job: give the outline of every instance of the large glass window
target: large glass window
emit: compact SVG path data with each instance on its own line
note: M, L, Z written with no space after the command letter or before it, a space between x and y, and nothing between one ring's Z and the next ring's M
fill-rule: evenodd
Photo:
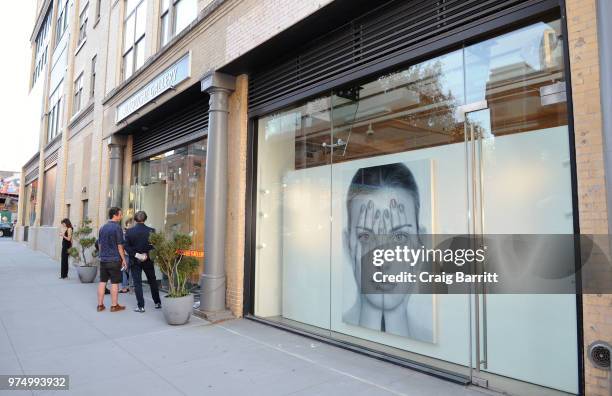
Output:
M144 64L145 58L145 53L146 10L147 4L146 0L125 0L125 14L123 35L123 78L127 79L139 68Z
M159 231L171 235L175 233L187 233L193 238L193 249L199 252L203 252L204 246L204 190L206 151L206 141L202 140L134 163L132 173L132 185L130 191L129 210L126 217L131 217L137 210L144 210L148 216L147 224ZM199 275L195 275L190 281L195 287L199 280ZM203 265L203 258L199 258L201 266L200 271Z
M471 344L487 350L485 363L476 363L486 373L574 393L578 391L575 299L573 295L487 295L486 308L486 348L472 339L475 327L480 333L483 322L475 323L469 297L462 295L396 294L390 295L362 294L360 276L363 245L389 236L417 242L423 234L509 233L532 234L573 234L573 226L569 136L560 20L547 20L507 33L333 92L258 119L255 280L255 315L463 374L474 368ZM480 173L467 166L477 157ZM560 358L550 363L551 352ZM478 157L471 149L479 147Z

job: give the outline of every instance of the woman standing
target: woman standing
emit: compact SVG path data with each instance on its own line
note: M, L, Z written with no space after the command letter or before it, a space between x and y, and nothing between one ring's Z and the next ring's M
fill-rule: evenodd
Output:
M60 235L62 238L61 263L61 272L60 279L68 279L68 269L69 271L68 260L69 255L68 251L72 246L73 227L69 219L67 217L61 221L63 231Z

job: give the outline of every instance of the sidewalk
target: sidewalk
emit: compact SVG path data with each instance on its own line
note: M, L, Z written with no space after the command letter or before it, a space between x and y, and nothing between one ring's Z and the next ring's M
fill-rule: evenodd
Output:
M454 395L484 395L480 391L458 385L247 320L234 320L215 325L193 316L187 326L173 327L166 324L161 311L154 310L149 299L146 313L140 314L131 311L135 303L134 295L120 295L120 302L129 308L125 312L96 312L95 284L81 284L72 269L69 281L59 280L59 263L6 238L0 238L0 374L70 374L70 392L35 392L35 394L112 395L303 395ZM25 391L0 391L6 395L33 394Z

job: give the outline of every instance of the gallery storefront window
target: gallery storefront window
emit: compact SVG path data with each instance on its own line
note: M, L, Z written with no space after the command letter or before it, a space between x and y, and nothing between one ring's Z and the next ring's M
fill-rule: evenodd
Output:
M38 179L36 179L28 184L25 189L25 206L24 217L23 221L25 226L32 226L35 224L36 216L36 208L38 185Z
M148 214L147 224L159 231L171 235L178 233L188 234L193 238L193 251L202 252L204 245L204 191L206 152L206 140L202 140L134 163L132 169L132 186L130 187L128 220L136 211L143 210ZM192 276L191 282L195 287L198 283L199 274ZM199 257L201 274L203 266L203 258Z
M572 234L574 230L570 151L561 20L545 20L378 77L364 83L346 87L257 120L257 168L254 315L461 374L474 368L472 332L483 324L474 322L468 295L404 294L382 299L360 293L360 247L363 240L384 231L406 241L418 234L466 234L471 233ZM490 295L486 303L486 347L478 369L489 374L572 393L578 393L577 326L576 300L574 295ZM471 170L475 157L480 173ZM555 351L556 357L551 363L549 351Z

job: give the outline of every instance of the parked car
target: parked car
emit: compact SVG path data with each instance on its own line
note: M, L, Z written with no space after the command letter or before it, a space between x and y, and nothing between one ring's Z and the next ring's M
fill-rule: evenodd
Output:
M13 225L10 223L0 223L0 237L9 237L13 235Z

